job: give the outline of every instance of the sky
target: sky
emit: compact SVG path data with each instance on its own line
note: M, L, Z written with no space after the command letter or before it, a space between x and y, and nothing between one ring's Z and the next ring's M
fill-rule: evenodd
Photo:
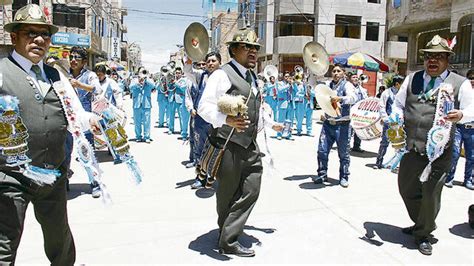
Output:
M202 0L122 0L123 7L128 9L128 15L124 17L124 22L128 29L124 39L130 44L134 42L138 43L141 47L142 51L142 64L151 72L157 72L161 66L166 64L169 60L169 54L178 50L176 44L183 44L184 33L187 26L193 22L203 22L205 18L175 16L159 14L145 13L148 12L166 12L201 16L205 16L202 6Z

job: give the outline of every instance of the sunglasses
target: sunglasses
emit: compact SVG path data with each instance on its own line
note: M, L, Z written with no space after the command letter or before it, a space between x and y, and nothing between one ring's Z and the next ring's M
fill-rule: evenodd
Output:
M18 32L26 32L27 37L33 39L34 39L40 36L45 40L49 40L51 38L52 34L49 32L39 32L31 31L21 30Z
M261 50L260 49L260 46L249 44L244 44L240 46L246 51L250 51L248 50L255 49L257 51Z
M69 60L81 60L84 58L78 55L70 55L69 58Z
M433 59L438 60L447 58L446 54L442 53L425 53L423 56L424 60L428 60Z

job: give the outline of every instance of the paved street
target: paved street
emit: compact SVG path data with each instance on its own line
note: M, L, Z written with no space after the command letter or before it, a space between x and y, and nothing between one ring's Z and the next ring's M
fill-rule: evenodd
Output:
M104 178L114 202L112 206L104 206L100 200L90 197L86 174L74 160L73 167L75 174L72 179L68 205L70 225L75 238L78 264L172 264L176 263L197 264L214 264L224 262L242 264L320 264L324 263L339 264L473 264L474 251L473 232L467 225L467 207L474 202L473 193L458 184L451 189L444 188L442 207L437 220L438 229L433 233L439 241L433 245L433 255L429 257L419 254L410 237L401 234L400 228L412 225L398 192L396 175L387 170L374 170L366 165L374 163L379 141L363 142L362 147L367 152L351 156L350 186L346 190L337 184L339 163L336 150L331 151L329 172L330 182L323 185L315 185L310 178L317 170L316 147L321 125L316 123L313 130L317 137L295 136L295 141L268 139L269 147L275 163L275 169L269 165L269 154L264 159L264 173L260 198L249 220L241 243L256 250L256 258L243 258L223 256L217 252L217 218L214 193L210 190L190 190L194 177L194 170L183 167L180 162L188 158L189 146L178 140L178 135L166 135L167 129L152 128L153 143L149 144L131 142L131 149L145 175L144 181L138 188L130 181L126 165L114 166L111 158L105 152L99 152ZM49 264L43 249L41 229L35 219L32 207L28 210L24 232L18 255L17 264ZM461 158L456 180L460 181L465 160ZM128 123L127 130L130 137L134 137L132 125ZM157 116L157 109L154 105L152 119L154 126ZM265 152L264 141L260 134L261 150ZM127 99L126 104L131 114L131 102Z

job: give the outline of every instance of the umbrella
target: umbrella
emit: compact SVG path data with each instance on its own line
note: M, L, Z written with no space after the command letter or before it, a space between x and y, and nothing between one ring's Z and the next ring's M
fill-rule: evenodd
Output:
M114 61L103 61L96 64L97 65L105 65L110 68L117 71L125 70L125 67L122 65Z
M359 69L364 69L368 71L375 71L386 72L390 69L387 65L378 59L370 55L358 52L350 52L331 56L330 59L334 64L340 64L346 67L358 68Z

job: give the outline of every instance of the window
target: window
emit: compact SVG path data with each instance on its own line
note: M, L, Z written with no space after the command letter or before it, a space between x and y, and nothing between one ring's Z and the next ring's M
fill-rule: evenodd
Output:
M369 41L378 41L379 37L379 23L377 22L367 22L366 29L366 40Z
M314 21L312 16L306 13L305 17L299 15L295 15L279 16L278 21L277 32L278 36L314 36L314 26L312 21ZM308 22L307 18L308 19L312 22Z
M399 8L401 5L401 0L393 0L393 7L395 8Z
M336 15L335 37L360 39L361 25L361 17L359 16Z
M61 4L53 4L53 24L58 25L56 26L76 27L81 29L85 29L85 8L74 7Z
M375 3L380 4L380 0L368 0L368 3Z

